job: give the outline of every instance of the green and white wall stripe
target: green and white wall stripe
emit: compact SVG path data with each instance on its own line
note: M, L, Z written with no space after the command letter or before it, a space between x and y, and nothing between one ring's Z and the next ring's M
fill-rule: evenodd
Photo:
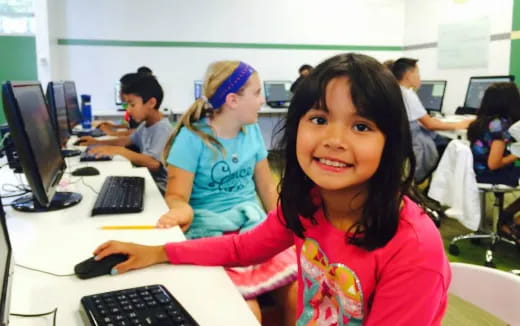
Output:
M513 18L511 38L510 66L510 73L515 75L517 84L520 88L520 0L513 0Z

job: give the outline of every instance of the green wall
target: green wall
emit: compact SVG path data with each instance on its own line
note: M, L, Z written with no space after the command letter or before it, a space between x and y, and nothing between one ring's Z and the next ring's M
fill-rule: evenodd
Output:
M35 36L0 36L0 82L7 80L37 80L36 51L35 40ZM0 124L4 124L5 120L2 101L0 99Z
M510 64L510 74L514 75L517 84L520 88L520 36L513 36L511 41ZM513 22L512 27L513 35L517 35L520 34L520 0L513 0Z

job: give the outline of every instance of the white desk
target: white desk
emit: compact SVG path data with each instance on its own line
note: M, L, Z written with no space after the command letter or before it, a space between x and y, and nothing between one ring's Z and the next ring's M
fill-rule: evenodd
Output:
M465 129L459 129L457 130L448 130L436 131L439 135L453 139L456 139L467 140L467 130ZM448 116L440 117L435 117L438 119L444 122L457 122L469 119L473 119L477 116L471 115L446 115Z
M75 264L91 256L96 246L109 239L123 240L146 244L161 244L167 241L181 241L185 237L178 227L165 230L99 230L102 225L154 224L160 215L166 211L167 207L147 169L143 168L134 168L123 158L117 156L113 162L90 162L89 165L97 167L102 175L79 178L66 174L60 183L60 191L74 191L83 194L83 200L77 205L66 209L44 213L23 213L6 206L7 223L13 247L15 263L59 274L71 274ZM201 325L259 325L247 305L222 268L218 267L176 266L162 264L116 276L107 275L87 280L80 280L74 276L58 277L15 267L10 312L30 314L50 311L58 306L57 325L64 326L83 325L79 310L81 296L107 291L151 284L164 284ZM90 218L90 212L97 195L86 184L99 191L106 175L132 175L145 177L144 212L135 214L105 215ZM52 316L36 318L11 317L11 325L51 325ZM4 167L0 171L0 180L4 183L18 184L18 180L8 168ZM75 157L67 159L68 172L83 164Z

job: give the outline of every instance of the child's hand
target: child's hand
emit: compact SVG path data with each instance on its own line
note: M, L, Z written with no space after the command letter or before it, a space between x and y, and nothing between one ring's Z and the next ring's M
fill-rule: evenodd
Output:
M90 136L85 136L81 137L75 142L82 146L87 146L93 144L94 144L97 142L94 137Z
M96 256L95 260L100 260L112 254L124 254L128 256L127 260L119 264L114 266L111 272L112 275L124 273L130 270L137 269L168 261L168 258L164 249L163 246L148 246L131 243L128 243L116 241L108 241L96 248L93 254Z
M118 154L121 148L121 146L97 146L90 149L89 148L89 153L93 154L97 157L103 156L106 155L114 155Z
M467 129L469 126L475 119L466 119L459 122L458 123L457 129Z
M111 124L103 123L105 124L100 124L97 128L106 133L113 131L115 125Z
M161 216L156 225L157 228L170 228L178 225L184 233L188 230L192 222L193 218L193 211L190 205L187 204L183 207L171 209L168 212Z

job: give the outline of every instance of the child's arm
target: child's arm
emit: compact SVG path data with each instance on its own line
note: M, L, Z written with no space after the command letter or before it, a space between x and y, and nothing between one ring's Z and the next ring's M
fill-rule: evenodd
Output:
M495 170L509 165L519 158L512 154L506 155L508 156L503 156L506 148L506 143L502 140L493 140L491 146L487 164L490 170Z
M275 184L273 178L269 165L267 158L265 158L257 163L255 167L254 176L255 183L257 192L259 196L266 211L270 211L276 208L278 197Z
M280 252L293 245L293 233L284 226L276 211L272 211L264 222L255 228L244 233L217 237L212 237L173 243L169 243L163 246L146 246L129 243L110 241L99 246L94 252L98 260L115 253L121 253L129 256L128 260L114 267L117 273L122 273L132 269L136 269L168 261L174 264L190 264L210 266L247 266L262 262Z
M191 195L194 178L194 173L188 171L171 165L167 165L168 175L167 188L165 196L166 203L170 209L168 212L161 216L157 223L157 227L162 228L167 228L179 225L183 231L187 231L193 219L193 210L189 204L189 200Z
M84 136L79 138L79 141L80 145L88 145L97 144L101 145L120 146L127 146L131 144L132 144L131 138L128 136L123 136L112 139L98 140L91 136Z
M445 122L435 118L428 116L430 115L425 115L419 119L422 125L429 130L446 130L467 129L470 123L474 121L474 119L468 119L457 122Z

